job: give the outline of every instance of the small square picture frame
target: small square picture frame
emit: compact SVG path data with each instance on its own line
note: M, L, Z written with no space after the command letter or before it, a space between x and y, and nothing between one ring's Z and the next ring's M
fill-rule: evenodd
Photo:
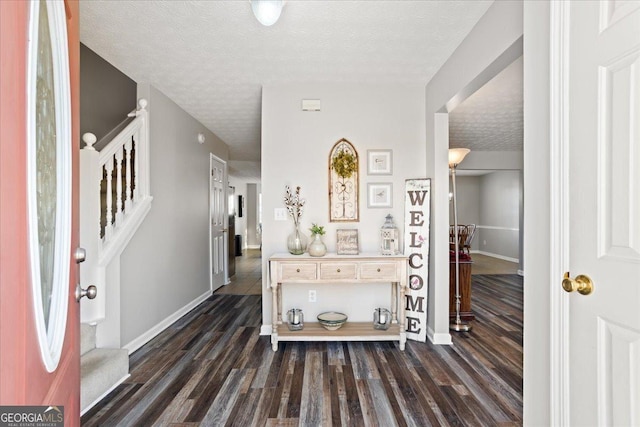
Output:
M338 229L336 232L336 246L338 255L359 255L358 229Z
M368 208L392 208L392 190L393 186L392 183L367 183L367 204Z
M367 175L392 175L393 171L393 154L391 149L377 149L373 150L367 150Z

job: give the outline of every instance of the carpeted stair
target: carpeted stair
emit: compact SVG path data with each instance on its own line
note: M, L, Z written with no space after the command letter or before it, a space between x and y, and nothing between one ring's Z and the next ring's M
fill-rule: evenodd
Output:
M95 327L87 324L81 324L81 406L83 414L100 399L122 382L129 376L129 366L128 351L125 349L118 349L96 348Z

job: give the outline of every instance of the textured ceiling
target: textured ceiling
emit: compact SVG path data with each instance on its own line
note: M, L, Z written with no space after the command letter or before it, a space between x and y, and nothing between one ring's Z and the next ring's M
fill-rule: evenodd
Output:
M520 57L458 106L449 114L450 130L450 148L468 148L474 151L523 151L523 58Z
M427 82L447 59L488 8L493 1L449 1L286 1L279 21L271 27L264 27L254 18L249 1L196 1L108 0L104 1L82 1L80 5L81 41L134 80L152 84L230 145L231 165L240 168L259 165L260 153L261 86L270 83L331 82Z

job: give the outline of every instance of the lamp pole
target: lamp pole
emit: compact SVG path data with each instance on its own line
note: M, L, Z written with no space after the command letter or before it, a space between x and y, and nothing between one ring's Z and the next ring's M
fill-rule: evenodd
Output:
M455 267L456 307L456 317L454 322L450 324L450 330L461 332L466 332L471 330L471 324L461 321L460 313L461 297L460 293L459 272L460 267L459 258L459 237L457 211L456 177L456 168L469 151L468 149L451 149L449 152L449 166L452 179L453 200L454 232Z

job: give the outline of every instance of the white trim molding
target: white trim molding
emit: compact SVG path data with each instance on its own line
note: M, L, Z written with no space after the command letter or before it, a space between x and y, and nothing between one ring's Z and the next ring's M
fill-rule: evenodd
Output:
M477 250L472 250L471 253L474 253L483 255L503 260L516 263L519 263L519 259L505 256L489 252Z
M270 336L272 332L272 325L270 324L267 325L263 324L260 329L260 335L263 336Z
M34 323L42 361L48 373L57 369L62 354L67 322L70 268L69 257L71 250L72 220L72 120L68 46L65 7L60 1L31 2L29 14L29 32L27 76L27 165L28 244ZM53 133L39 131L47 128L47 124L37 123L38 112L51 117L55 125ZM40 38L40 19L47 19L49 44L46 49L38 44L47 41ZM50 82L45 67L40 67L40 61L48 62L38 54L48 51L51 57ZM43 259L49 251L53 264L50 271L41 271ZM53 90L53 99L38 99L49 90ZM49 301L49 309L46 315L42 300ZM44 90L39 90L41 78L44 82ZM45 153L44 159L37 153L41 150ZM40 15L40 11L46 11L46 15ZM42 68L44 76L38 75ZM45 250L41 247L52 244ZM44 113L38 109L45 108ZM47 202L47 197L53 198Z
M131 375L127 374L121 378L107 390L99 396L92 402L84 408L81 409L80 417L86 413L120 385L126 381Z
M185 315L197 306L206 300L212 295L211 291L206 292L158 323L146 332L123 346L123 348L128 350L129 354L131 354L162 332L175 322Z
M428 326L427 329L427 337L432 344L437 345L452 345L452 339L450 333L435 333L432 328Z
M519 228L514 228L497 226L477 225L476 224L476 229L485 229L496 230L515 231L519 231Z
M568 76L569 72L570 2L555 0L550 3L550 151L549 155L550 169L550 250L549 254L550 270L550 341L550 425L570 425L569 334L569 311L567 295L559 285L564 272L568 271L569 251L569 212L568 208L569 184L568 174L569 168L569 110L568 106L569 94L569 85Z

